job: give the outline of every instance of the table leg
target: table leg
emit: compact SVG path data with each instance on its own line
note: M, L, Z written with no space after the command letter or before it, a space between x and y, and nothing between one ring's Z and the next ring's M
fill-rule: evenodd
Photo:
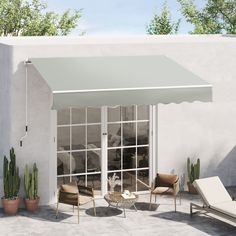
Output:
M126 218L126 214L125 207L123 207L124 214L124 218Z

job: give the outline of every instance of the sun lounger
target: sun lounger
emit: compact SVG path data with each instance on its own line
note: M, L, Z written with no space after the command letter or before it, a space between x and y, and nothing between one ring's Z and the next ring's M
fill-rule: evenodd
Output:
M233 201L231 197L227 191L219 178L220 177L214 176L216 177L212 177L195 180L193 184L196 189L201 196L203 201L203 206L194 203L190 203L190 213L191 217L194 213L198 213L202 211L214 214L216 215L232 221L236 224L236 201ZM193 210L198 210L194 212L193 211Z

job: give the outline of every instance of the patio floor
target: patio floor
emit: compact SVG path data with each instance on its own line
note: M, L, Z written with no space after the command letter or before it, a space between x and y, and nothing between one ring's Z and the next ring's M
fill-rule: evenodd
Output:
M191 219L189 213L189 204L191 201L200 203L199 196L190 195L187 193L182 193L182 203L177 205L177 213L173 212L174 208L172 197L157 197L157 203L153 205L151 210L148 209L149 194L140 195L136 206L138 210L137 212L133 209L127 209L125 219L122 210L107 207L107 203L102 199L96 200L97 212L97 217L93 216L93 212L92 203L85 205L85 209L81 209L80 214L80 224L77 224L77 210L73 213L72 207L61 204L59 219L55 219L55 206L45 207L40 207L39 211L35 214L30 214L21 208L17 216L6 217L1 208L0 215L0 234L5 236L9 235L13 236L34 235L66 236L73 235L136 235L159 235L170 236L180 235L193 236L212 235L216 236L221 235L236 235L236 225L226 223L206 215L195 215ZM229 192L234 195L236 188L229 188Z

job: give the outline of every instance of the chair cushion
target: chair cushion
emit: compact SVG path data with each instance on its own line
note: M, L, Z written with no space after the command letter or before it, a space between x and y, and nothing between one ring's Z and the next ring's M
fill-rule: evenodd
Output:
M74 193L72 193L60 191L59 198L59 202L62 203L73 205L78 205L78 194Z
M235 218L236 218L236 203L235 201L232 201L228 202L224 202L215 204L211 206L211 208L223 213L227 215L229 215Z
M205 178L204 178L196 180L193 183L194 187L196 188L198 192L202 197L204 201L208 206L212 206L219 203L227 202L231 202L232 200L229 194L221 181L218 176L213 177Z
M159 187L157 186L164 187L173 187L173 184L178 181L178 176L176 175L164 174L160 174L158 173L155 179L155 187Z
M91 197L87 196L79 195L79 204L82 205L87 203L91 201L93 199Z
M78 193L78 188L76 184L74 183L68 183L70 184L65 184L61 185L61 191L71 193Z
M173 192L173 188L165 187L156 187L152 192L152 193L157 194L173 194L174 190Z

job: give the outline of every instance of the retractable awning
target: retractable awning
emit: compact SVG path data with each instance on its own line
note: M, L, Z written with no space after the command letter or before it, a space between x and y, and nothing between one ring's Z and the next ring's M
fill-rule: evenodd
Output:
M60 109L68 107L108 106L121 105L134 105L132 104L142 105L163 103L165 104L172 103L191 102L195 101L210 102L212 99L212 86L191 72L167 57L163 56L116 56L112 57L87 57L65 58L31 58L32 63L51 88L53 93L53 109Z

